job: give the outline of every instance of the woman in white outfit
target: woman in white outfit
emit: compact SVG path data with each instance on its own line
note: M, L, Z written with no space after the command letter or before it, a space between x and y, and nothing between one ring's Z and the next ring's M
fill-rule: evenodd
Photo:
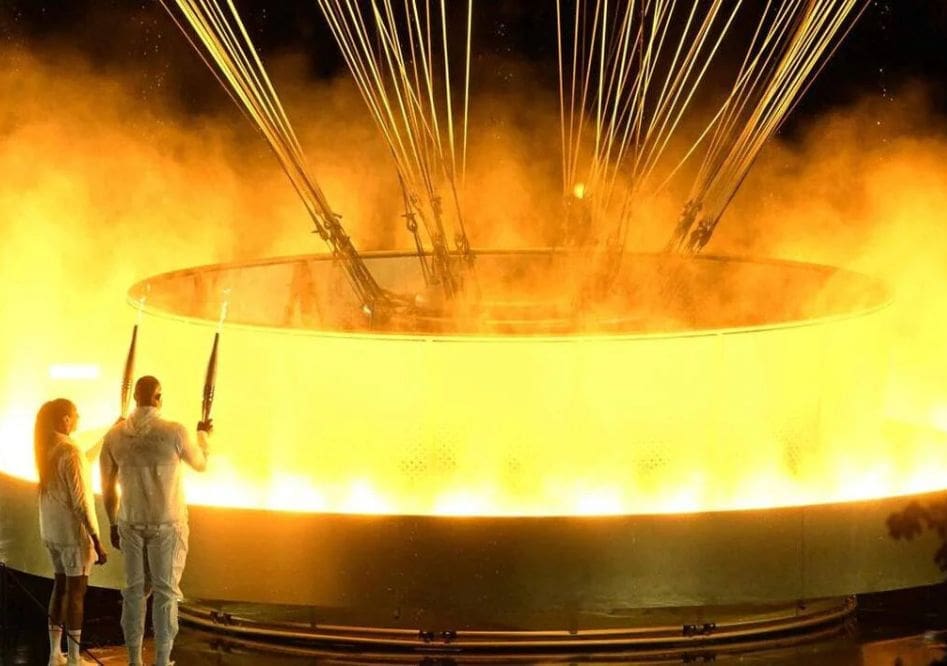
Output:
M57 399L43 404L37 415L34 433L35 460L39 476L39 507L41 536L51 558L55 574L54 585L49 607L50 664L92 664L80 656L80 644L84 610L84 599L88 578L93 564L104 564L108 556L100 543L88 462L70 436L75 431L79 417L76 406L67 399ZM60 653L63 623L66 627L68 648L67 656Z

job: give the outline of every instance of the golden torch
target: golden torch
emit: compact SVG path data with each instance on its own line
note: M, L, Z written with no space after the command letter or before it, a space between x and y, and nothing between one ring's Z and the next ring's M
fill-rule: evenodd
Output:
M138 327L137 322L133 328L131 340L125 364L123 379L121 389L121 401L120 403L121 417L125 418L128 413L130 402L136 350Z
M224 298L221 308L221 313L217 329L215 333L212 348L207 367L203 391L202 406L202 421L205 423L210 420L215 390L217 370L218 349L221 330L227 314L228 304L228 300L230 289L224 290Z
M218 348L220 333L218 330L215 334L212 348L206 372L203 391L202 408L202 421L206 423L210 418L215 389L217 369Z

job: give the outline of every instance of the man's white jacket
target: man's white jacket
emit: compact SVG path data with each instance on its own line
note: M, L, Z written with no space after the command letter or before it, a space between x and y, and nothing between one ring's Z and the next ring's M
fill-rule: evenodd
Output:
M117 518L119 522L134 525L187 524L187 507L183 485L183 462L202 472L207 467L207 434L198 430L196 444L182 424L161 419L159 409L152 407L139 407L124 421L117 424L106 434L100 460L103 488L111 488L116 482L122 488Z

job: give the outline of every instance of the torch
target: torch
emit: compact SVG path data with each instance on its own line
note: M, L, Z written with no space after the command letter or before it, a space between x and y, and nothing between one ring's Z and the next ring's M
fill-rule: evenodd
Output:
M133 377L138 327L137 322L133 328L131 340L125 364L123 379L121 389L121 401L120 406L122 419L127 416L131 397L131 389Z
M207 422L210 418L214 396L216 380L218 348L220 334L218 330L215 334L211 352L206 372L203 391L202 408L202 421Z
M136 351L137 335L147 294L150 290L150 284L146 288L146 294L141 297L138 302L138 313L136 323L134 325L130 344L126 359L121 389L120 408L121 417L126 418L130 404L132 384L134 373L134 366Z
M217 329L214 336L212 348L207 367L203 391L202 408L202 421L206 422L210 420L215 390L218 358L218 349L221 330L227 314L228 304L228 298L230 290L226 289L224 292L225 297L221 307L221 313Z

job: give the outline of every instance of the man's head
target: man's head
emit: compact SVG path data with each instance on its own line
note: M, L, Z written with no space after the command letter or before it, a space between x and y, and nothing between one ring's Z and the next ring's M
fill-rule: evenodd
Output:
M142 376L136 383L134 393L135 402L138 407L161 407L162 395L160 382L153 376Z

